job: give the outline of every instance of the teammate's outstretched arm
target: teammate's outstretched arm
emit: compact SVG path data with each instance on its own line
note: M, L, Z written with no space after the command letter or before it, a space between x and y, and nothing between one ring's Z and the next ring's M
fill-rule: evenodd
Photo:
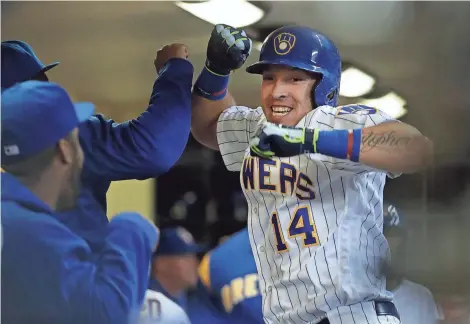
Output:
M202 144L215 150L219 149L217 138L217 122L220 115L223 111L235 105L235 101L227 90L229 81L230 73L243 65L250 54L252 45L251 41L243 30L238 29L225 25L216 25L211 34L207 49L207 57L204 68L197 80L194 86L192 101L192 109L191 130L194 137Z
M137 118L121 123L106 119L101 115L94 116L80 128L81 143L86 156L84 169L85 173L91 173L96 177L109 181L132 179L144 179L157 176L168 171L178 160L186 147L190 131L191 109L191 94L193 75L193 67L188 58L188 47L182 44L172 44L163 47L157 54L154 63L158 76L153 86L148 108Z
M405 123L394 121L389 121L373 126L356 129L346 130L342 129L326 130L287 127L266 122L251 141L251 149L253 154L264 157L278 156L282 157L293 156L306 153L317 153L340 159L345 159L355 162L359 162L372 168L387 171L391 173L413 173L426 167L431 163L434 152L433 143L412 126Z

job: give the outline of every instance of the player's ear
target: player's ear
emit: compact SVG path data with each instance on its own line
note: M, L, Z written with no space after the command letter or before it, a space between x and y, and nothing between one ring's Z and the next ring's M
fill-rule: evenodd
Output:
M59 140L57 144L57 154L60 161L64 164L71 164L73 163L76 150L76 142L78 142L78 129L74 128L67 136Z

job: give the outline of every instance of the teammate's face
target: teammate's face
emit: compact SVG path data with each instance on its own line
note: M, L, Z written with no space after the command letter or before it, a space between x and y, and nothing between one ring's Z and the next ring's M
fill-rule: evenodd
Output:
M194 287L197 283L198 279L197 270L198 261L196 255L186 255L180 257L176 266L179 276L184 284L188 287Z
M261 100L263 111L268 121L289 126L296 126L304 116L312 110L312 90L316 80L308 73L304 71L287 67L277 66L273 66L263 72L263 79L261 89Z
M185 255L165 256L160 256L155 260L156 271L171 281L179 286L184 289L195 286L198 280L197 269L198 262L196 255L192 254Z
M66 164L66 168L64 180L58 201L57 210L67 210L75 208L79 196L81 180L81 175L84 159L83 152L78 137L78 129L74 129L68 141L61 146L63 146L62 151L64 163Z

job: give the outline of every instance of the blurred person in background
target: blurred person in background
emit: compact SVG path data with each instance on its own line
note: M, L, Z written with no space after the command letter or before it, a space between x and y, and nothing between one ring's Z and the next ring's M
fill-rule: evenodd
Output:
M84 238L94 250L99 250L103 247L108 221L106 214L106 194L112 181L134 179L141 180L156 177L170 169L181 156L189 138L191 114L191 95L193 72L193 66L188 60L188 48L180 43L165 46L157 52L154 64L158 76L153 85L148 108L137 118L121 123L117 123L100 115L91 116L79 126L79 137L85 157L82 176L82 185L76 209L59 213L60 220L74 232ZM47 72L59 63L46 65L42 63L28 44L20 40L2 41L1 50L1 83L2 91L19 83L29 80L48 80ZM119 77L119 66L116 66L116 77Z
M186 311L187 309L187 296L188 290L196 287L198 279L197 271L198 261L197 254L205 251L206 247L195 243L194 239L191 233L182 227L172 227L161 230L160 241L159 246L154 255L151 270L151 276L149 284L149 289L159 292L171 299Z
M156 246L158 238L158 229L137 213L124 213L116 216L106 225L101 252L93 251L84 239L65 226L56 213L76 208L78 203L84 155L79 140L79 127L88 121L94 110L93 103L73 104L66 91L57 84L37 81L27 81L16 85L2 93L1 102L2 176L1 199L1 219L3 230L1 316L2 323L14 324L37 323L60 324L88 323L93 324L126 324L136 320L148 283L147 278L152 252Z
M435 295L439 311L440 324L470 324L470 294L468 290L468 286L466 282L454 283L450 282L462 275L457 275L453 276L449 273L443 273L445 277L443 281L447 281L446 286L441 289L436 289ZM468 277L467 273L464 277Z
M439 317L437 307L432 294L429 289L415 282L408 280L405 275L406 261L406 243L408 234L403 222L403 219L394 205L385 202L383 209L384 211L384 222L383 224L384 234L390 247L391 259L385 266L387 289L394 293L394 302L399 312L402 324L437 324Z
M213 324L235 323L254 324L263 323L262 304L262 298L259 290L258 275L255 260L253 256L249 240L248 228L245 228L229 237L225 236L221 238L220 245L209 252L204 256L199 266L199 275L200 283L197 290L190 295L188 313L192 324L215 323Z

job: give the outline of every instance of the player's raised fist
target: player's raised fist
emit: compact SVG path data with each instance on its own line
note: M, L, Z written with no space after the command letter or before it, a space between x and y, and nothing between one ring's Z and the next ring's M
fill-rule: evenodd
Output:
M188 59L189 55L188 47L184 44L174 43L175 44L165 45L164 47L157 51L157 54L155 58L154 64L158 74L167 62L169 60L173 58L179 58Z
M233 70L240 68L245 63L251 52L252 46L252 42L244 30L235 28L227 25L219 24L214 27L207 48L207 54L206 67L216 74L227 75Z

